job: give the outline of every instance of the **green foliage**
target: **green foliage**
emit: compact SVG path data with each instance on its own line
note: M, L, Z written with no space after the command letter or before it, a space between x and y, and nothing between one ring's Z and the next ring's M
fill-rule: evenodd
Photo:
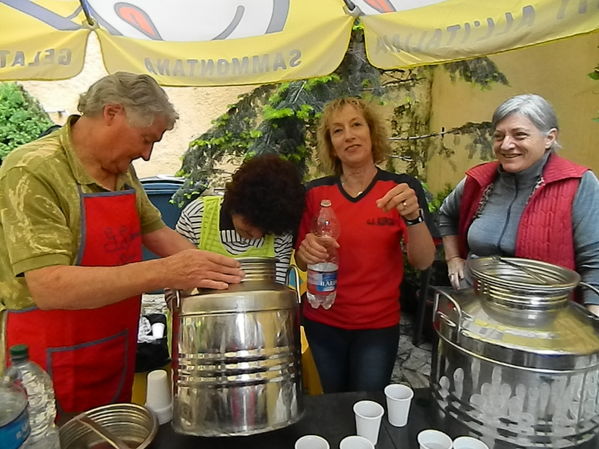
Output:
M453 191L454 187L450 184L446 183L442 189L435 194L431 194L428 200L428 205L429 211L433 214L437 213L446 197ZM424 184L424 185L426 189L426 185Z
M221 161L225 161L230 158L243 156L251 152L251 146L257 139L261 138L262 133L258 128L258 111L274 93L277 87L276 85L264 85L258 87L248 94L241 95L238 102L230 106L227 112L213 121L213 125L208 131L192 142L184 155L182 167L177 174L186 178L183 186L174 196L173 201L181 206L189 199L202 193L208 187L209 179L220 172L214 166Z
M494 157L492 146L492 124L488 121L474 123L469 122L445 132L446 135L453 135L452 144L457 146L460 142L462 136L468 136L469 140L464 146L468 151L468 157L472 158L476 155L483 160L492 160ZM446 146L446 138L441 143L440 153L450 156L454 151Z
M444 67L449 73L452 80L459 78L479 86L484 90L488 90L496 83L508 85L507 79L503 73L499 71L495 63L486 57L469 60L458 61L445 64Z
M424 85L430 93L434 67L419 67L403 71L395 71L386 83L386 87L393 87L402 91L394 100L395 104L391 124L394 157L403 161L405 172L423 180L427 162L434 151L449 158L453 155L453 150L447 146L445 138L440 139L439 145L432 145L433 138L440 136L453 135L454 144L458 143L462 135L468 136L470 141L465 145L471 159L476 154L483 160L492 159L491 142L491 129L490 122L473 123L469 122L459 127L437 133L430 133L430 120L431 100L430 95L423 97L420 93ZM507 84L506 78L489 58L479 58L473 60L452 62L443 66L453 80L460 78L488 90L494 83Z
M354 28L349 49L338 69L330 75L304 80L261 86L244 95L224 114L214 121L211 128L190 144L178 175L186 178L184 185L174 196L173 201L181 205L185 200L202 193L219 172L215 167L218 163L252 154L275 153L297 164L304 174L318 163L315 155L317 122L325 104L332 99L344 96L357 96L382 104L394 104L394 112L391 122L394 156L408 162L402 170L421 179L432 147L429 133L430 101L433 67L423 67L407 70L381 70L370 65L365 54L362 27L358 22ZM459 61L446 67L453 78L460 77L488 89L494 83L508 84L505 77L489 59L481 58L473 61ZM491 141L487 124L469 124L447 132L454 133L471 133L474 137L468 151L489 151L484 140ZM441 144L440 151L448 156L453 151ZM426 86L427 99L417 93ZM387 168L394 170L393 162Z
M21 145L29 142L37 138L39 134L53 124L48 115L43 109L37 100L30 96L19 84L13 83L0 83L0 160L5 158L12 150Z
M429 94L432 81L432 74L434 69L430 67L417 67L417 68L396 72L387 77L386 83L387 89L398 91L393 100L394 107L390 123L393 155L404 163L403 171L420 179L424 178L425 165L429 157L429 149L430 139L418 137L429 134L429 123L431 104L430 94L423 97L420 93L425 85L425 91ZM393 166L389 166L388 169L393 170Z
M355 38L340 66L335 73L322 77L285 83L260 86L249 93L241 96L238 102L231 106L227 112L213 122L212 128L191 143L183 158L183 163L178 175L186 178L184 185L173 197L173 202L180 205L187 199L200 195L208 186L212 177L221 173L215 168L217 163L250 154L276 153L293 162L305 173L315 142L316 123L325 104L334 98L351 95L358 96L364 93L364 82L375 95L382 96L381 71L367 63L364 53L362 32L359 28L354 32Z

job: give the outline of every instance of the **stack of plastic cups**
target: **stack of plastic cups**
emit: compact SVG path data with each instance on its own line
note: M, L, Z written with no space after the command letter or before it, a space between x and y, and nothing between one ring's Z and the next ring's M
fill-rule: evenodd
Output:
M147 377L147 389L145 406L153 412L157 418L160 425L164 424L172 420L173 410L171 387L169 377L165 370L154 370L149 373Z

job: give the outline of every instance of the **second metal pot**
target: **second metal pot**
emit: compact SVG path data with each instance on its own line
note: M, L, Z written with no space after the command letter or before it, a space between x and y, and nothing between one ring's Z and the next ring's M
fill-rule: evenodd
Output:
M474 279L474 289L457 292L438 291L434 313L434 326L439 338L434 352L431 376L431 389L445 428L456 435L467 434L478 437L494 449L513 448L568 448L592 446L599 429L599 320L568 297L581 279L576 272L535 260L496 257L468 260L469 267Z

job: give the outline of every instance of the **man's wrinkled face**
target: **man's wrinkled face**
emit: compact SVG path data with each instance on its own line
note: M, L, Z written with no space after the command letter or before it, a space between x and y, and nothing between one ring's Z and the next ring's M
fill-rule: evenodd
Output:
M110 135L111 137L105 149L102 165L106 171L116 174L125 173L129 168L132 161L140 158L146 161L150 159L154 144L162 139L164 133L168 128L166 119L162 116L156 116L152 124L148 126L135 126L127 116L126 110L121 108L116 114L111 124Z

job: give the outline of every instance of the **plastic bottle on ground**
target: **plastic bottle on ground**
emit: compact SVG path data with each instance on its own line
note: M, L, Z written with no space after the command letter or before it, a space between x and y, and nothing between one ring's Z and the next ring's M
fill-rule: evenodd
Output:
M13 381L7 376L0 378L0 448L5 449L26 449L28 442L28 438L30 435L30 428L28 414L28 407L27 396L23 388L17 383Z
M29 359L29 353L27 345L15 345L10 348L11 365L7 369L7 375L13 382L20 383L26 392L29 405L29 419L31 434L28 442L27 449L60 449L60 444L58 430L54 422L56 415L55 397L51 377L39 365Z
M316 264L308 265L307 278L307 297L310 304L313 308L317 308L321 306L325 309L329 309L335 301L336 295L338 264L338 257L336 248L328 247L329 256L327 260ZM340 233L340 227L336 216L331 206L331 201L326 199L321 201L320 210L314 221L312 231L316 236L337 239Z

